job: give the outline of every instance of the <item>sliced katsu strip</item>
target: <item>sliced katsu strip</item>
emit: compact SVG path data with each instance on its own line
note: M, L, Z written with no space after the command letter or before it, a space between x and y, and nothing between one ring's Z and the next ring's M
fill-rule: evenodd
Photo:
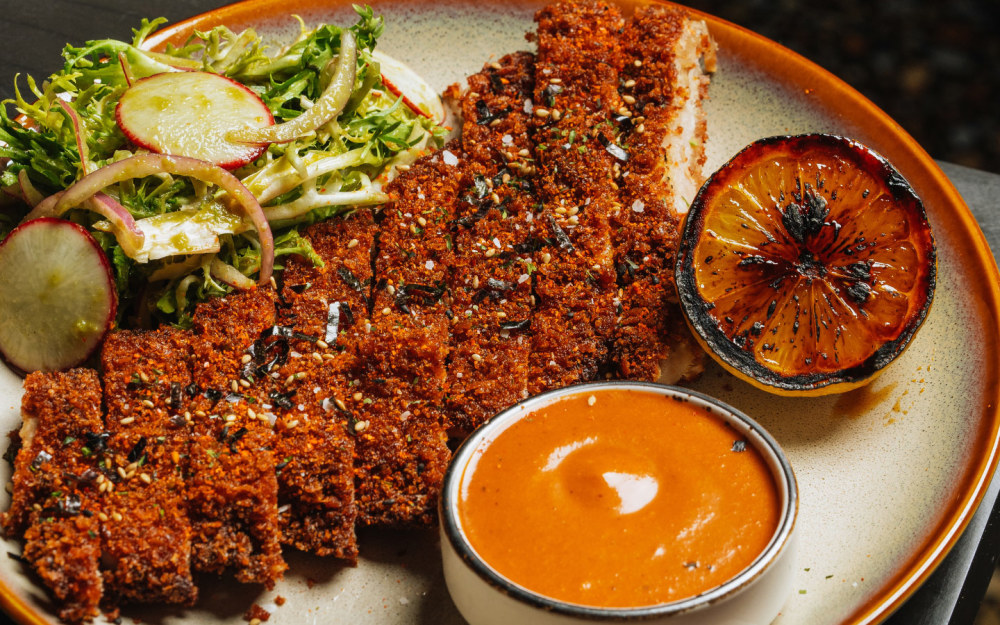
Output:
M311 226L304 232L325 264L321 268L297 259L290 260L284 274L283 299L288 307L281 310L281 325L313 340L291 339L292 356L279 369L279 388L269 398L269 408L277 413L278 440L274 455L278 459L279 511L283 542L305 551L338 557L356 564L358 548L354 529L357 513L354 497L355 415L362 404L357 400L353 374L357 348L369 315L375 225L371 211L361 211L350 216Z
M96 372L78 369L63 373L31 373L26 377L22 408L21 446L15 461L11 508L2 518L7 536L24 536L23 558L50 590L58 606L60 618L70 623L96 618L104 589L100 571L101 547L99 511L102 507L102 492L97 483L99 476L95 441L99 441L103 426L100 410L101 388Z
M684 9L652 5L638 8L623 30L622 40L626 57L622 86L623 99L633 122L622 126L620 140L630 156L620 178L623 209L612 218L616 236L615 261L622 295L619 320L612 349L612 360L622 377L656 380L663 378L661 364L668 359L672 345L678 349L666 381L675 381L685 367L697 370L699 364L691 361L688 334L674 301L673 266L680 222L704 175L706 124L702 105L715 64L715 46L703 21L692 19ZM680 359L689 362L676 371Z
M470 184L467 166L458 146L453 144L432 155L419 160L386 187L394 201L382 211L374 266L376 283L372 316L364 326L366 339L357 343L356 395L361 402L352 428L356 435L355 490L359 523L366 525L426 525L435 521L437 496L450 453L447 445L446 418L442 409L446 382L446 362L450 348L449 308L446 302L448 278L455 252L448 225L454 219L458 193Z
M464 437L485 420L528 395L528 371L532 301L530 277L538 261L533 258L544 243L534 240L533 132L531 115L526 112L533 96L534 55L522 51L486 65L482 71L469 77L466 93L459 95L463 116L462 145L471 169L475 172L472 186L462 192L452 230L456 250L450 281L453 314L452 329L453 348L449 360L449 390L447 401L453 436Z
M193 604L198 597L191 573L191 528L187 515L187 492L181 472L183 455L187 453L186 439L179 445L178 435L148 436L136 432L122 431L110 435L102 455L103 471L109 483L101 516L102 560L106 595L112 602Z
M104 472L109 481L102 527L106 592L117 601L193 604L198 596L191 570L191 527L187 515L184 476L189 449L189 428L184 418L186 389L191 385L189 333L171 327L153 331L117 331L108 335L102 348L101 359L108 436L102 459Z
M219 573L228 568L233 568L236 579L245 583L261 583L271 587L287 567L281 555L274 453L275 435L272 426L252 408L263 401L267 386L248 379L244 362L256 340L275 325L276 315L273 291L259 289L210 301L197 307L193 320L194 335L191 339L193 389L198 395L191 400L193 436L190 445L190 473L187 484L192 535L192 563L196 570Z
M620 166L620 147L615 144L615 123L622 103L617 89L623 59L618 34L624 22L617 8L604 2L588 2L552 4L536 13L538 46L534 105L537 166L542 212L537 216L541 237L555 244L544 253L535 284L537 304L532 321L532 353L529 391L533 393L596 378L605 364L614 321L614 259L609 218L618 208L618 187L612 178L616 166Z

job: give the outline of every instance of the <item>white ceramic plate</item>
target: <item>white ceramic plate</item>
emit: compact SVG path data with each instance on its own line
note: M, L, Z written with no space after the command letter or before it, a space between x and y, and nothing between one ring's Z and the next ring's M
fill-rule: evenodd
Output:
M719 65L709 104L709 170L715 169L750 141L768 135L807 132L833 132L855 137L889 157L923 197L937 240L939 260L937 293L929 318L907 352L871 386L842 396L789 400L757 391L712 366L694 387L735 405L769 429L787 453L797 473L800 491L800 563L792 595L776 623L783 625L844 625L882 621L930 572L954 542L980 500L995 467L998 432L998 283L996 267L976 224L952 186L928 156L888 117L836 78L772 42L712 18L709 26L720 44ZM336 561L288 553L290 572L274 591L224 581L203 583L200 603L196 609L133 607L124 611L149 623L243 623L242 614L255 601L273 613L269 623L296 624L341 622L358 624L421 623L446 625L462 623L442 584L436 532L398 533L367 530L360 535L362 558L357 569L343 568ZM389 25L379 48L409 64L440 90L505 53L524 48L536 3L447 0L433 3L377 2ZM348 3L313 0L254 0L219 10L169 29L157 41L222 22L234 28L252 25L279 38L298 28L287 14L300 13L310 24L318 21L353 22ZM0 601L20 622L55 623L47 598L15 560L0 557ZM0 373L0 431L15 429L19 422L20 379L4 369ZM7 551L18 553L21 546L8 540ZM0 479L9 479L9 468L4 462ZM6 509L8 496L1 494L0 507Z

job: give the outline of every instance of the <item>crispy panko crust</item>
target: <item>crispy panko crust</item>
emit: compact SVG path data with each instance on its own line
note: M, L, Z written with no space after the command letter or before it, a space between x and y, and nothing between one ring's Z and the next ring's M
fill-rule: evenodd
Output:
M272 587L286 569L281 545L357 564L356 526L420 527L434 524L441 483L454 445L493 415L532 394L606 376L658 380L663 358L692 350L674 301L672 268L685 192L700 182L706 127L701 107L716 52L703 24L682 10L650 5L625 18L617 6L598 0L550 4L537 13L537 53L517 52L491 62L446 93L462 113L462 137L400 169L386 189L391 201L376 211L360 209L302 230L323 263L288 257L277 289L261 287L198 305L191 330L113 331L100 353L103 385L92 370L27 376L21 448L15 464L13 501L2 522L7 535L25 537L24 559L50 588L66 621L90 620L103 602L166 602L190 605L198 596L191 572L230 573L239 581Z

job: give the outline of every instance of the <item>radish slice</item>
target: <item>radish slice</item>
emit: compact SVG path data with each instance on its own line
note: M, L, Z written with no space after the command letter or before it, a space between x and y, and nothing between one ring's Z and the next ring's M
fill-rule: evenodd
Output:
M259 129L248 129L233 131L227 134L226 138L231 141L254 144L267 143L285 143L306 135L334 119L344 108L349 100L354 87L357 67L357 51L355 38L350 31L344 30L341 36L341 48L339 56L330 62L336 64L330 84L310 109L290 121Z
M396 96L401 98L404 104L416 114L432 120L438 124L442 124L446 118L443 104L434 89L418 74L404 63L375 49L372 54L373 59L379 63L382 81L386 89Z
M10 364L23 372L60 370L74 366L86 360L97 347L114 320L117 308L117 293L109 264L99 245L83 227L68 221L51 218L43 218L23 223L12 231L0 246L0 343L0 351Z
M108 186L130 179L162 173L192 177L220 187L241 207L258 232L261 246L261 262L259 284L269 283L273 271L274 257L274 240L268 221L257 200L237 178L227 171L209 162L187 157L156 154L141 154L108 165L86 176L65 190L55 203L54 214L61 214L69 209L80 205Z
M273 125L274 119L269 109L254 92L237 82L217 74L191 71L156 74L135 82L121 97L115 111L117 123L132 142L157 153L186 156L212 162L228 169L238 168L260 156L266 148L266 143L253 145L226 140L227 133L239 129L255 130Z

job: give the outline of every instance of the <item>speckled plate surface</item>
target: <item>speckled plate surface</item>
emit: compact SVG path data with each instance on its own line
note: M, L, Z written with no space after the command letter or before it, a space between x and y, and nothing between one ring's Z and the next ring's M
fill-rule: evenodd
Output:
M735 405L769 429L787 453L797 473L800 491L800 562L794 587L777 624L846 625L880 622L923 581L955 541L982 496L996 465L999 417L997 410L1000 324L997 268L975 221L953 187L929 157L897 124L838 79L776 44L730 24L707 17L721 48L709 104L709 170L721 165L747 143L764 136L799 132L834 132L857 138L887 156L923 197L939 245L938 289L929 318L907 352L870 386L845 395L810 399L786 399L757 391L712 366L694 387ZM288 553L290 572L274 591L223 581L205 580L197 609L131 608L124 613L148 623L243 623L242 614L254 601L273 613L269 623L288 624L347 622L359 624L418 623L450 625L462 623L442 583L436 533L362 532L362 561L356 569L343 568L335 561ZM376 9L386 15L388 27L379 48L411 65L439 89L477 70L492 57L528 47L523 34L532 27L533 2L446 0L438 2L377 2ZM181 39L192 28L224 23L234 28L252 25L278 39L298 28L288 14L297 13L308 21L352 22L349 2L316 0L254 0L218 10L168 29L156 40ZM16 560L0 557L0 602L19 622L55 623L48 599ZM0 429L7 431L19 426L20 378L0 369ZM21 546L9 541L5 550L17 553ZM9 467L3 462L1 479L9 480ZM7 508L8 495L2 494L0 507Z

